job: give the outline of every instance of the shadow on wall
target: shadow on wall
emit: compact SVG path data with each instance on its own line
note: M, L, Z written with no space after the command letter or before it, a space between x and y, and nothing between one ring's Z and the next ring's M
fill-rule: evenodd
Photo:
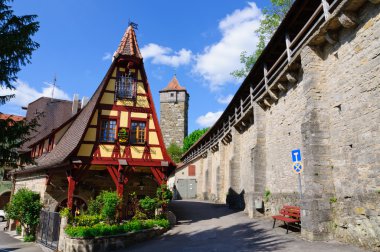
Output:
M244 197L245 191L243 190L239 193L238 193L231 188L229 188L228 193L226 197L226 202L229 207L229 208L240 211L245 209L245 202Z

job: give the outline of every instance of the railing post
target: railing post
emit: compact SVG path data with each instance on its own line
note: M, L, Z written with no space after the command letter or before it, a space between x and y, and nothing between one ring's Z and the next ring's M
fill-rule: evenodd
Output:
M329 5L327 1L328 0L322 0L323 9L325 18L326 21L328 19L330 15L329 10Z
M291 59L291 55L292 53L290 47L291 43L290 40L289 35L287 32L285 36L286 43L286 47L287 55L288 63L290 63Z
M268 88L268 83L267 72L268 74L267 67L267 66L264 62L264 78L266 91Z

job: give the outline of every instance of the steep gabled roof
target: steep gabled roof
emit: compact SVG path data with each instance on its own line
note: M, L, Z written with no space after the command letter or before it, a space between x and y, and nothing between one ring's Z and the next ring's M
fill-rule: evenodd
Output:
M132 26L130 25L125 32L122 38L118 48L113 56L117 57L118 55L133 56L137 58L142 59L142 58L137 41L135 32Z
M181 86L178 81L176 77L176 75L174 75L172 79L165 88L164 88L159 92L168 91L186 91L186 88Z
M100 95L106 84L108 79L112 72L115 63L112 63L106 75L86 106L80 111L78 115L74 121L65 133L59 142L51 152L49 152L35 160L38 169L50 167L60 166L65 164L71 153L75 150L79 143L94 113L97 104L100 98ZM28 167L25 169L32 168L34 167Z

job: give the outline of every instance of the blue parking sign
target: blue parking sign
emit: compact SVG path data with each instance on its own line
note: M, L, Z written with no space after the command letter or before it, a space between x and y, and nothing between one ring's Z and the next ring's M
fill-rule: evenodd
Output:
M292 153L292 161L294 162L298 162L302 161L301 154L301 153L300 149L294 149L296 150L292 150L291 155Z

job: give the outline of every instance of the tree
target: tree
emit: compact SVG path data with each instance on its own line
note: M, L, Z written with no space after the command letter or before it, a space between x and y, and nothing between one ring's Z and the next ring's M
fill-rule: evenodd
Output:
M38 126L38 122L39 116L35 117L35 118L28 122L25 119L20 121L15 121L10 117L6 119L0 119L0 167L17 167L18 162L25 163L31 163L31 158L26 155L19 155L18 150L25 142L29 140L30 133Z
M18 220L25 229L27 235L35 235L36 228L39 223L39 218L41 209L43 205L40 201L40 195L26 188L22 188L16 192L13 196L10 202L6 207L6 211L7 217L11 219Z
M4 87L8 89L15 89L12 82L16 80L17 78L16 74L21 70L20 66L30 62L32 52L38 48L39 44L33 41L31 38L39 29L39 23L35 21L36 15L31 15L17 16L13 14L13 10L5 3L11 0L0 0L0 87ZM0 104L3 104L15 96L13 95L7 95L3 96L0 96Z
M181 155L182 157L183 152L182 148L175 143L171 143L167 149L167 151L172 160L176 163L179 163L180 161Z
M253 66L263 51L267 43L270 39L276 30L290 8L294 0L271 0L271 4L272 4L270 8L264 8L263 11L264 18L260 22L259 28L255 31L259 38L259 43L258 41L257 47L254 53L248 56L246 51L241 52L240 58L240 62L243 64L243 68L234 71L230 74L238 79L246 77Z
M17 78L16 74L20 71L21 67L29 63L33 51L39 47L38 43L34 42L31 38L39 29L39 23L35 21L36 15L30 15L18 16L14 15L11 7L5 4L11 0L0 0L0 88L15 90L13 83ZM28 122L24 120L17 122L10 117L4 120L0 120L0 166L8 166L15 167L20 158L16 150L22 146L21 145L27 141L31 131L36 127L38 118ZM15 96L14 95L0 95L0 104L1 106ZM21 161L30 161L30 159L26 158Z
M201 137L207 132L209 128L206 128L202 129L198 129L194 131L184 139L183 146L183 152L185 152Z

